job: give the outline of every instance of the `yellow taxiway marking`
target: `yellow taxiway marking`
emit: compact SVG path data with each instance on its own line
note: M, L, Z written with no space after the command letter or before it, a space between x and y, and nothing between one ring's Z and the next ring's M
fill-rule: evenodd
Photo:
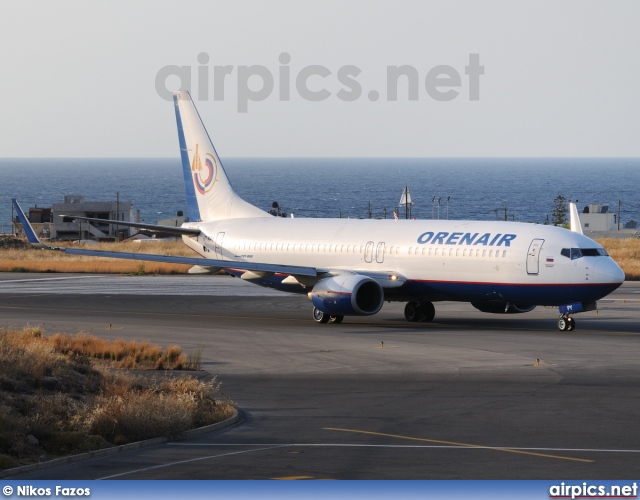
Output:
M549 458L589 463L595 462L593 460L539 453L528 451L497 447L493 447L474 444L456 442L406 436L369 431L352 429L336 428L324 428L324 430L355 433L387 437L415 441L426 442L449 445L463 447L485 449L510 453Z

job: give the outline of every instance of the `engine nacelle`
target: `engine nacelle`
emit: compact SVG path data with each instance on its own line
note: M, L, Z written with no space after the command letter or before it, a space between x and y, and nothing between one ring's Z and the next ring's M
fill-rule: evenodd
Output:
M517 304L506 302L493 301L489 302L472 302L471 305L482 312L498 314L513 314L524 313L532 311L537 306L526 304Z
M342 275L323 279L317 283L308 295L314 306L321 311L330 315L371 315L377 313L382 307L384 300L384 293L381 285L371 278L357 274L355 275Z

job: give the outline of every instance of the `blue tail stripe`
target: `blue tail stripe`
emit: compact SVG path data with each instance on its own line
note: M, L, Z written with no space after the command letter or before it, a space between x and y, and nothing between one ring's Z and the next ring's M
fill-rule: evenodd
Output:
M180 151L185 185L187 206L187 213L191 222L196 222L201 220L200 214L192 178L191 177L191 171L182 122L178 105L179 95L173 95L178 133Z

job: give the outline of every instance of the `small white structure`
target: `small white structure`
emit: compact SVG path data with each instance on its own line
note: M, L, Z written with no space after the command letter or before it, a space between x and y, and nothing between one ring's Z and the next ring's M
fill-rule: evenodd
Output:
M413 204L409 190L407 185L403 190L399 204L399 208L404 206L405 216L406 220L407 219L411 218L411 213L413 206Z
M602 231L618 231L618 224L617 215L613 212L609 211L609 205L605 204L601 205L597 204L591 204L584 207L583 211L579 215L581 224L585 232Z

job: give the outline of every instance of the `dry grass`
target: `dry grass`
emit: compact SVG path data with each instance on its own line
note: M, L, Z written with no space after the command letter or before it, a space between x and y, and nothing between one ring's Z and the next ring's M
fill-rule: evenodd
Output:
M106 341L93 337L57 334L47 338L39 328L26 328L22 330L0 330L0 469L71 453L77 453L161 435L174 435L187 429L220 421L233 413L230 402L219 399L219 384L216 380L202 381L190 376L177 376L175 372L164 372L163 376L143 376L112 368L125 362L135 368L153 367L159 358L174 366L187 363L180 347L172 346L164 350L147 342Z
M182 274L188 272L190 265L153 262L145 261L142 265L140 261L73 255L67 255L61 252L31 248L25 249L1 248L0 253L0 272L35 272L98 273L133 274ZM67 246L84 249L123 252L146 253L180 256L196 257L196 254L180 241L172 242L137 243L133 242L119 243L106 243L83 245L63 244ZM64 246L61 242L58 246Z
M113 372L111 378L105 381L103 393L96 398L94 405L76 413L72 424L91 435L98 435L115 444L122 444L136 440L146 439L160 435L175 435L191 428L208 424L229 417L232 411L230 405L217 401L211 397L211 393L218 393L219 385L215 379L205 383L194 378L168 378L158 381Z
M138 369L169 369L174 370L193 369L187 363L188 357L179 346L169 346L164 351L159 346L153 345L146 341L141 342L118 339L111 341L94 336L80 335L74 336L58 333L45 340L58 352L66 355L83 356L112 363L112 366L119 368Z
M599 239L598 241L607 251L612 258L618 263L625 273L626 280L640 280L640 239L633 238L627 239Z

